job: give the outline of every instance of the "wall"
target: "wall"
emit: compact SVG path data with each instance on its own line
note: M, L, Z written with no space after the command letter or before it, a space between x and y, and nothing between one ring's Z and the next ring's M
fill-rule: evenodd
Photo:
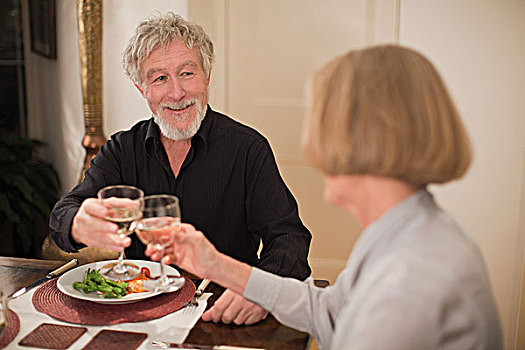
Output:
M50 60L31 53L29 44L25 46L27 84L28 132L30 136L45 140L47 146L43 153L46 158L52 161L60 175L63 193L69 191L78 181L82 167L85 152L81 143L84 133L84 125L79 67L78 36L76 11L76 1L68 0L56 0L57 48L57 60ZM121 55L138 22L143 19L158 12L172 11L187 16L187 0L125 0L125 7L122 0L104 0L103 5L103 76L104 130L107 137L119 130L128 128L141 119L148 117L150 112L143 98L123 72L121 61ZM25 12L25 42L30 44L27 17L28 0L23 0Z
M43 140L46 144L43 154L45 158L51 160L60 175L63 189L70 189L79 179L83 156L83 149L81 142L84 132L83 127L78 50L75 10L75 1L56 1L57 34L57 60L50 60L30 52L29 28L27 22L28 0L23 1L24 16L26 20L24 33L25 37L26 78L28 122L28 135Z
M475 157L471 169L464 179L455 183L433 189L439 202L454 215L479 243L486 260L503 323L507 348L511 348L514 341L523 261L525 228L519 219L524 217L525 208L521 200L524 190L522 180L525 175L525 101L523 97L525 90L525 1L467 0L446 0L438 1L402 0L400 15L400 43L414 47L430 57L443 75L465 123L473 142Z

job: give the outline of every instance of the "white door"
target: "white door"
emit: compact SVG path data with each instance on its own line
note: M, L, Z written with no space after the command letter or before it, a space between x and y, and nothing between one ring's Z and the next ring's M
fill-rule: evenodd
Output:
M314 236L310 256L314 277L328 279L333 283L338 273L344 266L347 257L359 231L358 223L346 213L325 203L323 199L323 183L321 175L309 166L302 157L300 143L303 120L307 112L306 87L309 76L330 59L351 49L380 41L396 41L397 1L337 0L197 0L189 1L189 18L203 25L214 41L216 47L217 61L213 71L210 104L215 108L246 124L254 127L269 139L283 177L298 201L301 217Z

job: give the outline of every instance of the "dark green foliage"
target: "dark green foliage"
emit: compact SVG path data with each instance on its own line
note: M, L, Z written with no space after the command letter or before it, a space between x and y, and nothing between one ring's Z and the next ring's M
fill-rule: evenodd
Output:
M40 141L22 138L14 136L0 135L0 222L6 220L13 224L13 233L17 236L21 246L22 254L27 255L34 247L42 244L47 232L37 232L35 223L38 215L47 222L52 208L58 198L59 182L58 175L51 164L35 158L35 150L43 145Z

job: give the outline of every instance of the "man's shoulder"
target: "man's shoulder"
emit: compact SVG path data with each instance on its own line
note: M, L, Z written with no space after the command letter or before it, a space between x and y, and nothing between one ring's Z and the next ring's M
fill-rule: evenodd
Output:
M140 120L129 129L123 130L118 131L111 135L111 139L115 141L121 142L130 139L134 139L138 137L141 138L145 138L146 136L152 120L151 118L145 119Z
M214 127L217 132L224 133L229 133L235 136L247 139L252 139L252 141L258 141L267 142L266 138L258 131L251 127L240 122L229 116L216 111L212 111L214 120Z

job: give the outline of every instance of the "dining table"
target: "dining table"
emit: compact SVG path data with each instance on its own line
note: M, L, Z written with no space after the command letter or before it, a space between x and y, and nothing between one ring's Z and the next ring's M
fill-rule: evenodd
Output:
M253 325L241 325L206 322L199 318L204 308L195 319L197 321L185 336L184 343L203 345L224 345L263 349L295 349L300 350L309 349L312 339L308 334L283 325L270 314L265 319ZM38 280L65 263L64 261L33 259L10 257L0 257L0 288L8 295ZM20 303L17 299L11 300L10 307L15 313L19 312L19 317L21 326L19 334L5 347L9 349L24 348L18 346L18 341L34 328L36 324L41 322L54 323L54 319L47 315L36 315L40 312L32 308L27 309L29 298ZM132 329L142 330L145 332L149 329L157 329L166 317L161 334L165 337L160 340L169 342L172 322L167 319L168 315L155 320L140 321L132 325ZM220 286L211 282L205 291L208 298L205 308L209 309L225 289ZM139 349L151 349L160 348L151 344L159 334L148 334L148 338L140 345ZM109 327L102 325L88 327L92 334ZM181 271L182 275L193 280L197 286L199 282L192 274ZM24 327L24 323L38 316L38 321L29 327ZM120 324L110 326L114 330L119 330ZM56 319L57 324L67 324ZM184 313L184 309L176 312ZM71 349L78 348L73 345ZM155 327L151 325L155 322Z

